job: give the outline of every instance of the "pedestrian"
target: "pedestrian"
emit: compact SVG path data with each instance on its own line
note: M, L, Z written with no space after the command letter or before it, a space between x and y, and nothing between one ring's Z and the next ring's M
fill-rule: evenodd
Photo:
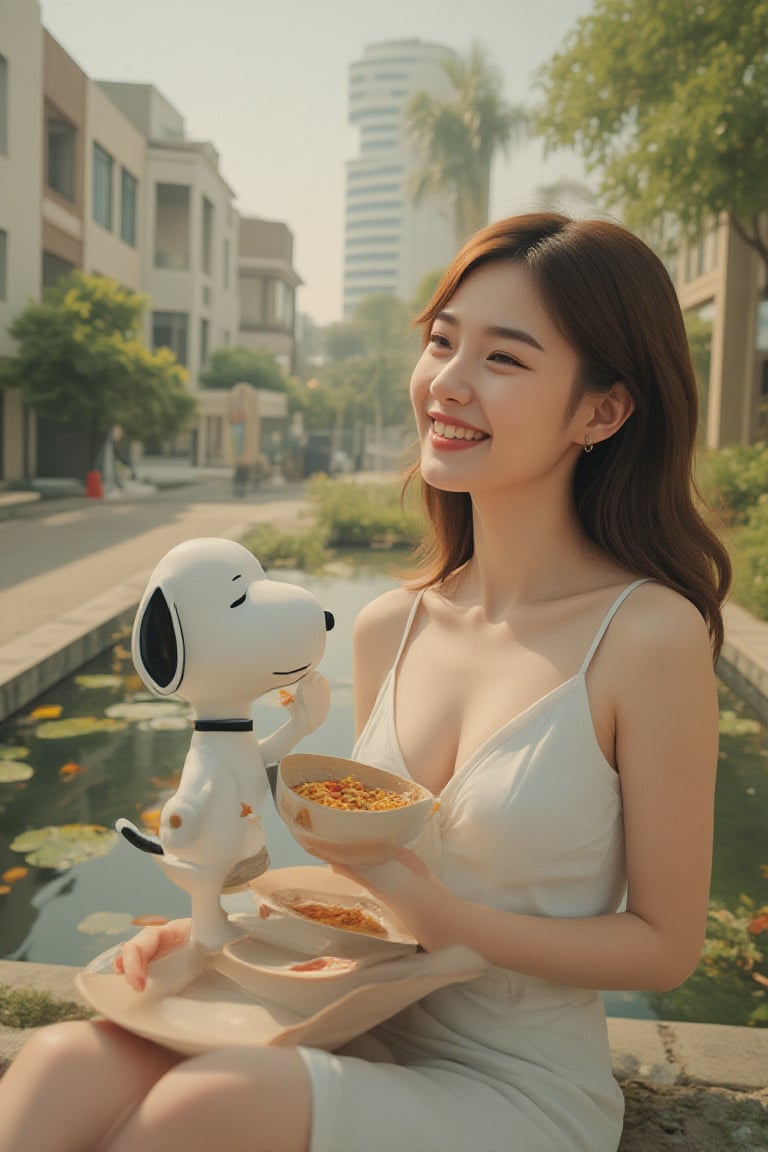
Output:
M647 246L618 224L543 213L505 219L470 238L449 267L420 319L425 343L410 383L420 451L410 479L421 486L430 531L410 580L364 607L355 627L355 758L413 777L441 799L430 837L382 865L355 874L397 913L428 952L456 943L469 946L489 963L485 975L435 992L340 1051L242 1048L183 1058L107 1024L73 1023L41 1030L28 1042L0 1086L0 1151L162 1152L394 1152L616 1152L622 1128L623 1096L613 1077L600 989L672 989L695 969L704 937L709 889L718 721L714 661L722 641L721 606L731 580L728 556L706 519L691 476L697 421L696 387L680 309L665 268ZM148 964L185 938L187 928L180 922L143 931L124 946L120 966L135 988L143 984Z

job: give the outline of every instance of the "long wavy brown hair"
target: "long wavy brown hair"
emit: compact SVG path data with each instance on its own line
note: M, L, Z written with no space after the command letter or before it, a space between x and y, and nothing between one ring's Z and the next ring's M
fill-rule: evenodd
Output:
M478 232L462 247L438 284L431 302L416 319L427 342L434 320L472 270L490 262L508 261L527 268L551 320L578 355L579 365L572 401L573 412L584 393L604 393L621 380L634 400L635 410L618 432L579 457L573 480L574 504L583 531L601 549L629 571L651 578L680 592L696 606L707 623L715 659L723 643L722 605L731 583L731 566L727 551L711 526L693 474L699 405L696 384L684 323L675 290L663 263L647 245L620 225L603 220L574 220L556 213L533 213L505 219ZM445 579L474 554L472 506L469 494L440 491L422 480L417 463L408 470L404 485L421 478L422 499L431 529L417 553L409 585L424 588Z

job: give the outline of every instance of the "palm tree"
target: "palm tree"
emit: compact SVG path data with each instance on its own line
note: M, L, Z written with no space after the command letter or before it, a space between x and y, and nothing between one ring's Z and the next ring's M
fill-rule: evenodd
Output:
M424 159L423 167L416 172L411 188L416 204L432 193L450 204L457 245L488 222L491 164L499 149L507 156L511 144L525 136L529 118L523 108L506 104L501 97L501 77L479 44L474 44L466 57L448 57L442 65L454 89L453 95L444 101L423 92L415 93L406 109L406 126L409 136Z

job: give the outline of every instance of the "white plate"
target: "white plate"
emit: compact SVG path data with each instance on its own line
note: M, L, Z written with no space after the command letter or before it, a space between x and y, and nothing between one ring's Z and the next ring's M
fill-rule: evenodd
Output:
M373 957L390 958L417 950L418 942L401 921L363 887L323 866L298 866L271 870L251 881L248 886L258 908L269 913L264 918L259 914L233 914L231 918L250 938L311 956L327 954L348 958ZM350 907L358 907L373 916L382 929L383 935L374 935L330 926L309 919L283 905L280 899L298 895L305 899Z
M416 953L368 966L362 974L364 981L344 991L346 978L313 984L325 990L317 1008L310 1015L271 1002L268 989L260 987L257 972L251 971L250 990L241 987L224 973L232 969L224 952L207 958L206 967L183 988L164 994L160 980L155 980L151 994L137 992L110 969L115 948L97 958L74 979L79 992L98 1013L127 1030L185 1055L226 1047L309 1045L333 1050L440 987L480 976L487 966L477 954L463 947L453 947L434 953ZM307 979L297 974L297 983L307 987Z

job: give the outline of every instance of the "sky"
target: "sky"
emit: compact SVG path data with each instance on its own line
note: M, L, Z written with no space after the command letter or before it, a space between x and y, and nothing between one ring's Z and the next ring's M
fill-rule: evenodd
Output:
M533 102L535 71L553 55L577 21L591 10L591 0L358 0L41 0L42 23L90 78L153 84L184 118L189 139L209 140L219 153L221 174L234 191L240 214L285 222L294 235L294 267L303 280L296 306L320 325L342 317L342 286L345 161L355 154L355 138L346 121L349 66L368 45L382 40L420 38L466 52L474 42L482 45L503 78L503 98L516 105ZM584 179L578 158L563 151L545 159L539 141L530 141L496 160L492 175L491 218L497 218L534 207L536 189L564 178Z

